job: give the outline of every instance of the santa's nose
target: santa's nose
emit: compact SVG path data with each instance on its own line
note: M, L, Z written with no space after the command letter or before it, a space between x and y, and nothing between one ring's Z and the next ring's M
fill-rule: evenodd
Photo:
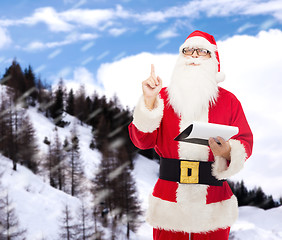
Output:
M199 56L197 52L197 51L194 50L193 54L191 56L194 58L198 58Z

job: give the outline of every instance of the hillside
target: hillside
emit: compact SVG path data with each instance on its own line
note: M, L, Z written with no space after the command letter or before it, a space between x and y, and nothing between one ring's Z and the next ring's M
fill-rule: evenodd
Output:
M92 181L99 173L100 164L103 157L102 153L96 149L91 149L89 146L93 138L92 127L82 123L76 118L64 112L62 121L68 123L64 128L55 126L53 119L47 117L35 107L29 107L26 111L34 128L36 140L39 150L37 157L38 162L44 161L48 153L48 145L44 144L45 138L54 139L55 135L57 134L61 142L70 137L75 124L79 141L80 159L85 177L83 185L85 192L82 198L74 197L64 192L50 186L49 181L48 174L41 164L37 175L23 166L17 163L17 171L12 170L13 165L11 160L0 154L0 171L1 177L2 197L6 195L6 190L19 221L19 225L21 229L26 229L26 240L51 240L60 239L59 234L62 229L62 219L64 216L64 210L67 204L73 217L73 221L79 221L80 214L78 213L83 203L90 212L93 207L93 201L91 191ZM250 239L267 240L271 239L275 240L282 239L282 229L281 225L282 217L282 207L271 209L267 211L253 207L241 207L239 210L240 214L238 220L231 230L231 240L243 240ZM131 173L136 183L138 198L141 203L141 209L145 212L148 205L148 197L157 178L158 174L158 164L154 161L148 159L143 156L137 154L133 162L133 170ZM142 223L136 233L130 232L130 239L137 240L147 240L152 239L152 228L145 221L144 213L141 217ZM115 239L120 240L124 240L126 235L126 222L120 221L117 226L118 230ZM111 229L99 222L98 227L103 230L103 240L111 239ZM109 212L109 220L115 216L116 212ZM94 228L94 222L91 222L90 228ZM113 174L118 175L122 171L118 171Z
M17 172L11 171L11 161L1 156L0 161L0 171L5 171L2 181L3 185L8 188L16 210L18 214L21 226L28 230L27 240L51 239L55 239L57 233L59 229L58 220L65 203L69 204L73 210L78 208L81 203L79 200L68 195L51 187L40 178L24 167L20 166ZM232 227L230 239L237 240L278 240L282 239L282 228L281 224L282 218L282 207L277 208L265 211L254 207L239 207L239 218L235 225ZM152 186L157 178L158 168L158 164L141 156L136 159L135 167L133 172L136 180L139 196L142 203L142 208L146 210L147 204L147 197L151 190ZM136 240L152 240L151 234L152 230L148 224L143 223L135 236L134 234L131 239ZM17 184L13 184L16 180Z

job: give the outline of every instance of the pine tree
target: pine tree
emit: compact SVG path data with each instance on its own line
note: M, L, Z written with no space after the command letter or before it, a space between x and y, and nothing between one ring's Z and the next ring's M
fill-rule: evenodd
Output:
M79 119L81 124L88 118L86 102L86 98L85 87L84 85L81 85L78 91L76 92L75 97L75 116Z
M102 158L99 167L99 172L95 176L93 180L93 188L92 193L93 191L94 205L94 214L96 218L99 217L99 219L105 227L108 225L108 221L107 217L105 213L113 209L111 197L112 191L112 187L109 180L108 175L112 171L113 163L113 155L108 149L109 144L106 138L101 138L100 140L98 135L97 142L98 148L102 154ZM100 128L97 135L102 134L100 135L106 134L109 130L109 125L106 120L102 125L103 118L101 118Z
M62 118L63 118L64 106L64 97L65 89L64 85L63 80L60 80L58 87L54 94L55 94L54 99L54 103L51 107L50 110L51 116L54 120L54 122L57 126L64 127L64 124Z
M101 100L96 92L94 92L92 99L92 105L89 114L87 118L86 123L91 125L94 131L96 129L99 123L101 115L102 115L103 109L103 105Z
M59 137L57 127L55 130L55 136L53 148L53 160L54 160L53 164L54 168L55 178L57 181L58 186L57 184L59 190L64 190L65 186L65 161L64 163L65 154L64 156L62 145Z
M35 134L36 134L32 124L28 116L24 116L22 120L19 136L19 157L22 164L29 168L31 170L35 173L37 173L38 169L38 163L36 157L37 151L38 153L38 148L36 142Z
M66 112L71 115L74 116L75 112L74 97L73 90L71 89L68 95L66 108Z
M17 170L18 157L19 153L19 134L20 124L24 111L15 107L11 95L8 95L6 99L1 103L1 108L6 108L5 110L1 112L1 120L6 129L2 131L4 131L4 135L2 136L4 139L3 145L4 143L3 155L9 158L13 161L13 170Z
M241 182L237 182L235 183L230 181L228 182L235 196L237 197L239 206L255 206L266 210L272 208L282 205L282 202L276 201L275 201L271 195L267 196L263 191L261 187L255 187L254 189L248 190L244 184L244 183L243 179Z
M55 189L57 185L56 184L54 173L54 170L53 161L54 163L53 156L54 158L53 153L51 143L46 136L43 142L48 146L48 151L46 159L43 165L47 170L48 172L49 178L49 182L50 186L55 187Z
M126 224L127 228L127 238L130 239L130 231L136 232L140 224L139 217L142 213L137 193L136 186L135 182L131 174L129 157L125 147L122 147L118 154L119 161L123 163L122 167L120 170L121 175L117 177L119 185L118 190L120 194L120 198L119 207L121 210L121 214L120 218L122 218Z
M21 229L15 209L14 210L13 205L9 195L7 192L4 195L4 191L1 191L0 208L0 227L1 231L0 238L1 236L3 240L25 240L26 230ZM4 189L1 186L2 190Z
M84 175L81 163L79 147L79 139L77 133L76 124L74 124L72 131L70 144L68 141L65 141L64 148L66 152L66 154L68 165L68 173L70 180L70 187L71 191L70 191L72 196L77 196L81 194L82 192L82 184L84 177Z
M48 170L49 174L49 178L50 184L51 186L59 189L65 191L66 186L65 183L66 176L65 169L66 169L65 164L65 156L61 142L59 137L57 128L54 129L55 133L54 140L50 142L46 138L46 141L44 141L48 146L48 152L45 165Z
M35 74L34 74L31 66L29 65L27 69L24 70L25 84L26 91L27 97L27 104L33 106L35 106L35 102L37 99L38 94L38 90L36 87L36 79Z
M44 112L46 117L51 117L51 109L54 103L54 101L52 97L52 93L49 86L45 83L44 85L39 77L37 83L38 95L39 111Z
M78 212L79 219L78 232L79 232L78 237L79 240L93 240L91 239L101 240L102 238L103 233L97 229L93 228L94 223L93 220L91 212L90 214L90 209L87 209L83 201L82 204Z
M62 213L63 216L62 217L60 220L61 224L59 236L58 240L64 239L65 240L77 240L78 228L78 226L74 219L70 209L68 205L65 205L64 209Z
M21 95L25 93L26 90L24 73L23 73L21 68L18 62L14 59L11 66L7 69L4 75L4 79L5 78L8 80L3 84L5 84L10 87L10 91L11 89L14 93L14 96L13 101L15 102L19 99Z
M8 155L7 150L7 149L9 145L7 138L8 130L8 125L9 123L8 118L7 109L9 109L8 100L4 93L1 94L0 111L0 150L3 155L6 156Z

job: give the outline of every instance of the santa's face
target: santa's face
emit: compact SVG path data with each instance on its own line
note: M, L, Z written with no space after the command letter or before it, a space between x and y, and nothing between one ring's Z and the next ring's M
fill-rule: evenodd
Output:
M195 51L192 56L187 56L180 53L178 58L172 75L171 82L168 88L170 98L170 102L172 106L175 110L180 116L192 121L196 120L200 117L201 113L209 107L210 103L214 102L217 96L218 88L216 79L217 67L217 62L212 58L208 55L204 57L196 56Z

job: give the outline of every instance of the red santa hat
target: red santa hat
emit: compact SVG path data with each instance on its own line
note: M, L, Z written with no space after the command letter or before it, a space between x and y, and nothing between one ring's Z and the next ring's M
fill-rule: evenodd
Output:
M216 77L217 82L223 82L225 78L225 74L221 72L220 71L220 62L216 42L213 36L205 32L200 31L196 30L189 35L181 46L179 50L180 53L182 53L182 49L186 47L197 48L204 48L210 51L211 53L211 57L217 61L218 65L218 71Z

